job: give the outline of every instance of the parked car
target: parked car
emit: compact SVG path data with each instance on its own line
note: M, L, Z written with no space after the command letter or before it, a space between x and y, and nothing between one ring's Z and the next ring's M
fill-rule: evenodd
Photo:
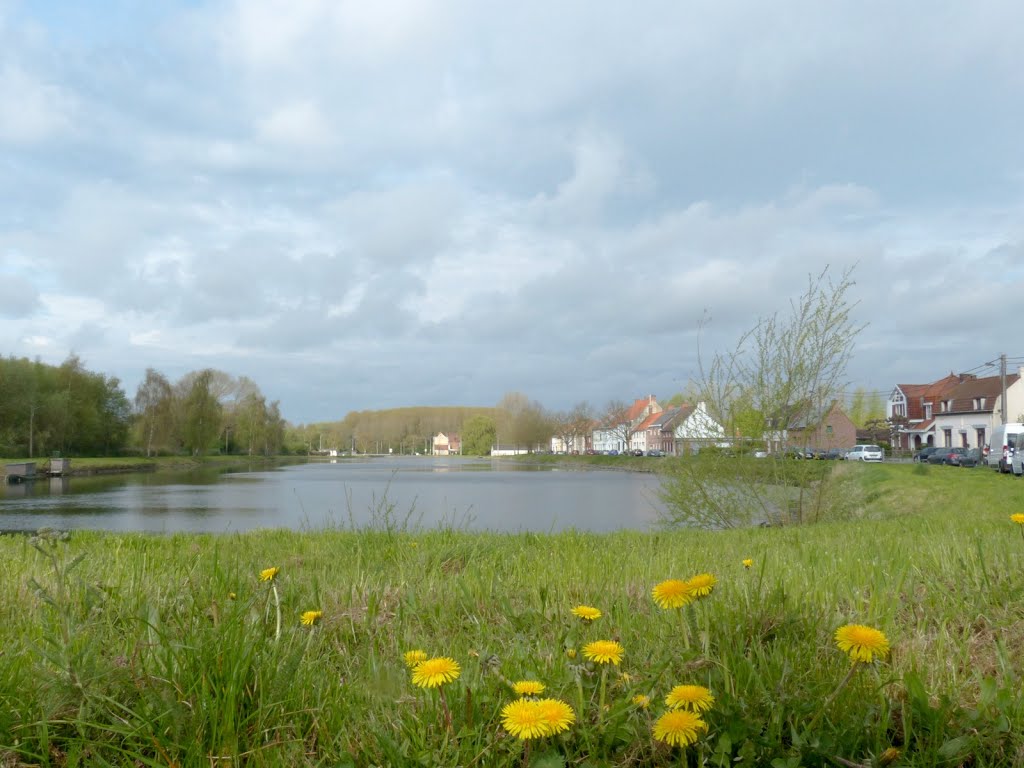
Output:
M664 457L665 455L664 451L657 449L652 449L647 452L647 456L652 457Z
M993 429L989 444L988 465L1001 473L1011 472L1011 462L1014 455L1017 442L1024 433L1024 423L1013 422L999 425Z
M927 460L929 464L950 465L959 462L959 457L967 452L967 448L957 447L943 447L929 455Z
M831 448L824 452L821 458L828 460L837 460L844 459L846 451L839 448Z
M939 446L927 446L914 454L913 459L914 463L921 463L926 462L931 454L939 450Z
M881 462L883 459L883 451L878 445L857 445L846 453L846 459L867 462Z
M631 452L633 456L640 457L644 456L644 451L641 449L635 449Z
M985 465L985 460L983 450L979 448L970 448L963 455L959 456L955 463L959 466L964 467L975 467Z

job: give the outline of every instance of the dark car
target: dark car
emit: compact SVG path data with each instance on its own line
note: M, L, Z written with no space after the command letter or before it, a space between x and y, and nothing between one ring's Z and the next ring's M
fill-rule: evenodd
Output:
M665 455L664 451L657 449L652 449L647 452L647 456L652 457L664 457Z
M635 449L632 451L632 455L636 457L640 457L644 456L644 451L641 449Z
M947 447L941 448L930 454L927 458L928 463L932 464L949 465L953 464L959 461L959 457L967 452L967 449L960 447Z
M826 460L841 460L845 455L845 451L840 448L831 448L823 453L822 458Z
M918 451L913 457L913 461L916 463L922 463L927 462L930 455L941 449L936 446L928 446Z
M977 467L985 464L985 459L982 450L978 448L970 448L963 454L959 456L955 464L962 467Z

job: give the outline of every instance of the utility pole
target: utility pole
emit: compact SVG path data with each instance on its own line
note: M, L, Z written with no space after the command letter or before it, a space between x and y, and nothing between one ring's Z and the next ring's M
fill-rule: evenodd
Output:
M1000 355L1000 374L1001 396L1001 423L1006 424L1008 416L1007 409L1007 393L1006 374L1007 358L1005 353Z

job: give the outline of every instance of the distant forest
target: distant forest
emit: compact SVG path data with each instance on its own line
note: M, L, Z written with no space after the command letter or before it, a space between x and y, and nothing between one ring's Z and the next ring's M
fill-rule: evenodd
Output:
M78 356L73 355L57 366L26 358L0 357L0 456L37 458L50 456L187 455L232 454L243 455L307 454L332 449L344 452L411 454L429 451L432 437L439 432L460 434L464 453L485 455L495 443L534 448L546 445L556 430L560 417L520 393L507 393L495 407L417 407L351 412L339 421L293 426L284 421L277 401L268 402L255 381L213 369L192 371L175 382L151 368L131 399L117 378L87 370Z

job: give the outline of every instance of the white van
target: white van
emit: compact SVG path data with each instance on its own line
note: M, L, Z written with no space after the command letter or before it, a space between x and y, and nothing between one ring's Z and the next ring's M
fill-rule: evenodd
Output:
M989 444L988 465L1001 473L1011 472L1011 463L1019 439L1024 448L1024 423L1016 422L1004 423L993 428Z

